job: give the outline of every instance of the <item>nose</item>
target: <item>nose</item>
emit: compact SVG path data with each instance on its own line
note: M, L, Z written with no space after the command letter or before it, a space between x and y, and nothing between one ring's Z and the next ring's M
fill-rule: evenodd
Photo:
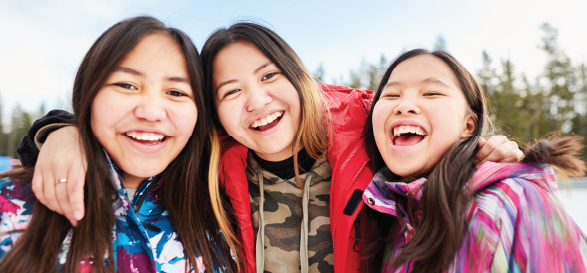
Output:
M394 110L394 114L399 115L416 114L420 114L420 110L416 102L412 99L408 97L402 97L400 103Z
M157 92L145 92L141 94L137 104L134 110L134 113L137 118L142 119L146 121L153 122L160 121L166 118L167 114L165 103L165 100L157 95Z
M256 110L263 110L267 105L271 103L273 99L268 90L264 89L266 88L256 87L258 88L251 89L248 91L249 95L245 110L249 112L252 112Z

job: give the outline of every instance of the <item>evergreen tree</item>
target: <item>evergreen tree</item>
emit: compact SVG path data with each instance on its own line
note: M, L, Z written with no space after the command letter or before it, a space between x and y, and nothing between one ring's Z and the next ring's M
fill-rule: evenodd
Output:
M542 42L539 46L540 49L544 50L547 55L547 62L544 73L547 84L545 91L545 95L550 98L549 104L550 108L550 120L547 131L557 131L562 129L564 133L571 131L572 120L576 115L574 107L574 94L571 90L576 82L574 69L571 65L570 59L558 46L557 39L558 31L549 24L545 22L541 27L543 32Z
M446 41L443 35L442 34L438 34L440 35L437 35L436 40L433 47L433 50L442 50L446 51L447 50L447 46Z

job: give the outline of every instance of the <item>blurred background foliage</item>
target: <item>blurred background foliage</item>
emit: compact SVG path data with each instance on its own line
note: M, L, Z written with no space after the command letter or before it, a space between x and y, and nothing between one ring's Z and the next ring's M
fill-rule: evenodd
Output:
M524 73L515 70L515 66L508 58L495 61L486 51L480 52L483 63L482 67L476 71L470 70L485 91L488 98L491 117L500 134L504 134L523 147L529 142L547 136L550 132L560 131L564 134L573 134L583 136L587 135L587 68L585 63L575 64L557 44L558 30L547 23L541 24L542 38L537 45L547 57L547 61L544 65L543 72L533 79L529 79ZM363 61L358 68L349 72L348 80L334 81L335 84L373 90L377 88L380 80L391 60L382 54L378 63L372 64ZM441 49L445 50L447 42L442 36L438 36L432 48L436 50ZM324 74L323 68L319 67L315 74L317 79L321 80L320 76ZM584 153L582 158L587 161Z

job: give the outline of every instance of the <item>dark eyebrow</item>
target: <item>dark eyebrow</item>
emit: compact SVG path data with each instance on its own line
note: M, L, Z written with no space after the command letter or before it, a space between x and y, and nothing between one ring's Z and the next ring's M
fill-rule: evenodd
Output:
M448 88L452 88L450 86L435 77L430 77L420 81L423 83L438 84ZM401 83L396 81L389 81L384 87L384 89L390 87L394 86L401 85Z
M218 93L219 89L223 86L228 84L237 82L239 81L235 79L231 79L233 80L230 80L220 83L216 89L216 93Z
M138 76L145 77L145 74L142 73L136 70L130 68L124 67L119 67L115 69L114 72L120 71L121 72L132 74Z
M190 82L187 78L181 77L167 77L166 80L168 81L181 83L185 83L190 84Z
M145 77L145 74L131 68L125 67L119 67L115 69L114 72L118 72L118 71L131 74L142 77ZM189 79L188 79L184 77L166 77L165 80L173 82L186 83L190 83Z
M385 89L389 87L400 85L401 85L401 83L396 81L391 81L387 83L386 83L383 89Z
M445 83L435 77L430 77L422 81L422 83L426 83L437 84L442 85L448 88L452 88Z
M216 89L216 94L220 88L225 85L232 83L238 82L239 81L235 79L231 79L233 80L230 80L220 83ZM253 75L254 74L258 73L261 69L265 68L270 65L274 63L270 62L269 62L267 63L262 65L253 71Z
M254 74L258 73L261 69L265 68L270 65L274 63L271 62L269 62L267 63L262 65L256 69L254 70L253 74Z

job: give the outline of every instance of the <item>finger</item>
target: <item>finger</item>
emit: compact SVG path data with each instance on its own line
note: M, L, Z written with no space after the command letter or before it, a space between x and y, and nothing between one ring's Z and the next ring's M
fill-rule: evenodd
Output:
M505 149L509 151L504 157L500 159L495 159L498 160L495 162L508 163L514 163L518 162L524 158L524 153L520 150L519 149L517 143L514 142L513 144L509 144L507 148Z
M487 140L478 152L475 157L478 161L482 163L485 161L487 161L487 157L491 154L492 154L495 149L496 148L502 144L508 141L506 137L504 136L493 136Z
M34 193L37 200L51 210L53 210L53 209L48 203L45 197L43 190L43 177L40 168L35 168L33 178L31 182L32 182L32 187L33 193Z
M48 205L52 207L54 210L56 212L63 215L63 211L60 206L57 200L55 189L55 183L56 179L53 174L52 172L44 171L43 180L43 185L45 196L47 200Z
M520 147L519 146L517 151L516 152L516 153L518 156L518 162L522 161L526 155L525 156L524 151L520 150L519 149Z
M73 217L73 212L69 203L67 184L68 182L69 184L69 179L67 179L67 182L60 182L56 184L55 188L57 200L59 203L63 211L63 215L70 221L73 226L77 226L77 222Z
M484 137L479 137L478 144L478 145L481 149L487 141Z
M69 219L72 219L73 213L70 206L69 201L67 189L67 183L69 183L68 171L57 167L57 165L53 165L52 170L54 171L55 179L56 181L65 180L66 182L55 182L55 192L56 200L60 207L62 211L62 215ZM60 166L64 166L63 164L57 164Z
M73 212L73 219L77 221L81 220L84 216L85 212L84 201L84 194L83 190L85 183L85 172L84 163L80 163L78 164L74 164L70 173L70 180L68 184L69 201Z
M487 161L507 163L510 162L517 162L517 155L513 152L518 150L518 147L516 143L512 141L508 141L501 144L492 151L485 159Z

